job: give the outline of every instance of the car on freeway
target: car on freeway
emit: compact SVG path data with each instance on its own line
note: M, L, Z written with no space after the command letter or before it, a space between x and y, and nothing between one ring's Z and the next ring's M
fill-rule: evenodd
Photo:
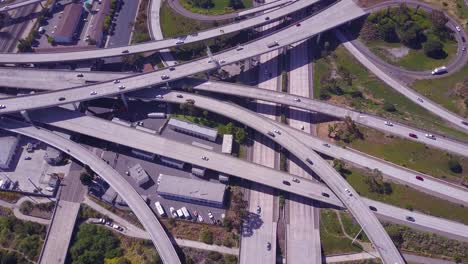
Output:
M219 63L221 64L225 64L227 62L224 60L220 60Z
M293 180L291 181L298 183L300 183L300 180L297 178L293 178Z
M7 107L5 105L1 104L0 107L0 109L5 109Z
M267 242L267 250L270 251L271 249L271 243L269 242Z
M257 214L260 214L261 212L261 207L258 205L256 210Z
M124 50L120 53L125 54L129 53L129 50Z
M120 82L120 80L117 79L112 82L115 84L121 83Z
M418 176L415 177L416 179L420 181L424 181L424 178L423 177L418 175Z
M417 100L422 103L425 101L423 99L418 97Z
M301 23L297 23L296 26L296 27L300 27L301 25Z
M177 94L177 96L175 97L179 98L183 98L183 95L181 94Z
M283 183L285 185L290 186L291 184L289 181L283 180L282 184Z
M463 46L462 49L462 51L466 51L466 46Z
M280 135L281 135L281 132L279 130L275 129L274 132Z
M269 131L268 130L267 134L272 137L275 137L275 134L273 132Z
M425 137L431 139L435 140L436 139L434 135L430 134L425 134Z
M241 46L239 46L235 49L238 51L244 50L243 49L243 47Z
M93 91L89 94L92 95L97 95L97 92L95 91Z
M409 137L415 138L419 138L418 137L417 135L413 133L409 133Z
M351 191L347 188L345 188L345 192L350 196L352 196L352 195Z
M324 143L323 146L330 148L331 147L330 144L326 143Z
M47 188L46 186L46 191L51 192L52 192L56 189L54 187L48 186Z
M117 87L121 90L125 89L125 86L124 85L120 85Z
M62 101L66 100L66 98L65 97L61 97L57 100Z
M468 126L468 121L462 121L462 124Z
M184 41L182 40L178 40L176 43L176 45L179 45L184 44Z
M306 160L309 164L313 165L314 164L313 161L308 158L306 158Z
M208 161L210 159L208 157L204 156L203 155L202 160Z
M294 101L299 102L301 101L300 98L294 98Z
M389 126L393 126L393 123L389 122L390 121L385 121L385 125Z
M458 32L462 31L461 30L460 26L457 26L455 27Z
M266 16L268 17L265 17L266 22L267 21L270 20L270 17Z
M377 211L377 208L373 206L369 206L369 209L373 211Z
M80 73L75 76L79 77L83 77L85 76L81 73Z
M328 198L331 196L327 193L322 192L321 195Z
M174 71L175 69L175 67L170 67L169 69L170 71Z
M29 156L27 156L23 159L26 160L30 160L33 159Z
M415 219L414 218L410 216L406 216L405 220L406 218L406 220L411 222L415 222Z
M170 78L169 76L164 74L164 75L161 76L162 81L163 80L166 80Z

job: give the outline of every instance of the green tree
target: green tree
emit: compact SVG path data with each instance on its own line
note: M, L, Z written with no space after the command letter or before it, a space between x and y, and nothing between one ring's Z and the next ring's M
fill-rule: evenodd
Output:
M242 128L237 128L236 131L235 135L235 139L238 144L243 144L244 140L245 142L246 137L246 133L244 129Z
M239 9L241 9L245 7L242 1L240 0L229 0L229 7L230 7L236 10Z
M80 175L80 180L82 184L87 186L90 185L91 185L93 178L88 172L82 172Z
M388 112L395 112L396 110L396 109L395 105L389 102L385 101L383 107L384 110Z
M28 38L24 39L20 39L18 42L18 43L17 47L20 52L32 52L32 41Z
M452 172L457 173L462 173L463 171L463 169L461 165L458 161L458 160L451 159L450 161L449 159L448 166L449 168Z
M443 44L438 40L432 39L430 38L424 43L423 48L425 54L430 57L435 58L442 58L447 55L446 54L443 49Z

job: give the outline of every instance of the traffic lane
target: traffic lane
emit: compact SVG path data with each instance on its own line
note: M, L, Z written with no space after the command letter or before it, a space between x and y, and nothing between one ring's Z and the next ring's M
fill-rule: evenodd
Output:
M208 81L200 84L194 85L194 89L218 93L221 93L270 101L285 105L318 112L340 118L351 117L355 122L390 133L397 135L403 138L413 140L461 155L468 156L468 144L436 134L432 132L424 131L391 121L377 116L359 112L316 100L301 96L269 91L262 91L261 89L235 84ZM434 135L435 139L429 138L424 135L428 133ZM415 134L417 138L411 137L410 134ZM389 121L391 125L386 124L385 121Z
M168 38L157 41L152 41L144 43L123 47L82 51L56 53L10 54L1 54L0 59L0 63L40 63L57 62L93 59L139 53L169 48L181 45L177 43L179 38ZM266 15L260 15L252 18L216 28L202 31L185 36L180 36L184 40L183 44L187 44L212 38L235 32L256 26L259 26L270 22L274 20L318 2L318 0L301 0L274 11ZM269 16L268 20L264 19Z
M111 142L163 156L180 160L216 171L241 178L258 182L271 187L293 193L300 192L305 196L312 199L320 201L335 207L342 207L343 205L329 189L325 185L306 180L300 182L302 184L292 184L292 180L294 176L266 167L254 164L215 152L163 138L155 134L146 133L136 129L123 126L116 123L98 118L87 116L77 112L61 108L50 108L29 112L30 118L35 121L83 134ZM202 160L203 155L209 158L207 160ZM134 139L129 143L128 138Z
M376 247L380 254L383 261L391 263L404 263L403 258L380 223L365 204L361 201L359 196L335 169L334 169L316 153L308 148L286 131L282 131L270 139L289 150L288 151L299 159L319 176L343 203L353 215L360 225L361 225L371 241ZM237 116L236 120L248 126L265 135L273 131L278 129L278 127L267 121L266 118L249 111L239 117L237 108L229 104L213 100L206 100L200 97L196 98L192 95L187 98L183 99L177 97L165 96L165 100L171 101L179 103L184 103L185 99L192 98L196 101L195 105L203 109L208 109L205 107L208 103L211 108L222 109L226 116Z
M105 82L97 84L44 93L5 99L0 100L0 104L7 106L0 110L0 114L15 112L22 110L33 109L52 106L93 99L139 89L166 82L168 80L162 80L163 75L169 76L170 80L176 80L183 77L197 73L217 68L216 64L205 58L175 66L173 71L166 69L149 73L136 75L131 77L121 79L119 85L112 82ZM287 28L268 36L245 45L243 50L233 49L214 56L224 65L259 55L278 48L284 45L288 45L307 38L327 29L334 27L352 19L362 16L363 11L355 6L352 1L342 1L329 8L329 10L333 10L337 19L330 19L330 14L320 13L303 21L304 28L294 26ZM271 48L266 47L273 41L277 41L279 44ZM123 91L119 87L126 87ZM347 8L345 12L343 8Z
M364 198L363 199L368 206L373 206L376 210L374 212L380 219L408 226L415 229L427 232L430 232L445 236L452 239L468 242L468 226L460 223L420 213L415 211L411 211L379 202ZM414 221L407 219L407 217L412 217Z
M109 184L123 198L124 198L129 206L138 218L144 227L150 234L152 240L156 248L164 263L181 263L175 250L168 236L156 217L138 193L113 169L106 163L83 147L69 140L59 136L45 129L31 126L28 124L9 119L2 118L0 121L0 127L7 130L40 140L64 152L80 161L82 164L86 164L97 174L104 178Z

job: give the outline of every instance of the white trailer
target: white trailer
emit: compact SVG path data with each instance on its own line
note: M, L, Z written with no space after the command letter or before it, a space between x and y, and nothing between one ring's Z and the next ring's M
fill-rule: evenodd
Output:
M191 219L191 215L187 209L186 207L182 207L181 209L185 218L187 219Z
M155 206L157 211L159 215L159 216L164 217L166 216L165 210L164 209L158 200L156 203L155 201Z

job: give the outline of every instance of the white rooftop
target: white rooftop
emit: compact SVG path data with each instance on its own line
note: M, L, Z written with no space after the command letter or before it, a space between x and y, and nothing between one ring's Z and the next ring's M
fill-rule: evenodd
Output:
M216 129L214 129L206 127L191 123L172 118L171 118L167 124L173 126L192 131L199 134L208 136L208 137L212 138L216 138L218 133Z
M0 134L0 165L6 166L12 153L16 150L17 145L19 141L19 138L15 136L10 135Z
M163 175L160 179L158 190L159 193L165 193L177 196L191 198L194 200L201 200L212 201L222 203L224 198L225 189L225 185L223 184L206 181L167 175Z

